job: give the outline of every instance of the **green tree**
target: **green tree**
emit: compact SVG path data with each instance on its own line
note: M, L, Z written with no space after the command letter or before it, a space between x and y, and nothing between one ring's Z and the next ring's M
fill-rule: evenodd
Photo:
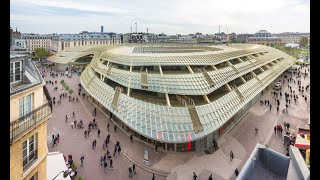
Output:
M308 37L304 36L301 36L299 40L299 44L303 47L305 47L308 43Z
M35 48L35 53L34 53L36 58L38 58L40 60L41 59L49 56L49 52L42 48L37 48L36 50Z

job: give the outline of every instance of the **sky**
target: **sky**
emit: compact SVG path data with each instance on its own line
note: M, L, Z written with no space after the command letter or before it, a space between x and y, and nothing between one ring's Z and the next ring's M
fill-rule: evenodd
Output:
M96 32L100 32L100 27L104 25L104 32L130 33L130 26L135 33L135 22L137 22L137 28L138 32L146 32L148 27L150 33L181 34L187 34L199 32L206 34L213 34L218 32L220 27L220 31L227 33L235 32L236 34L245 33L254 33L263 29L272 33L291 32L310 32L310 0L156 0L64 0L10 0L10 25L14 30L18 27L18 31L25 33L37 33L41 34L56 33L79 33L83 31Z

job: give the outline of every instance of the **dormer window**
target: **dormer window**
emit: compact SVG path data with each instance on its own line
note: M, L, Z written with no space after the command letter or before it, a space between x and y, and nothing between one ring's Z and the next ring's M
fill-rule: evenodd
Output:
M10 65L10 83L16 82L17 81L21 81L22 79L22 61L17 61L15 62L11 62Z

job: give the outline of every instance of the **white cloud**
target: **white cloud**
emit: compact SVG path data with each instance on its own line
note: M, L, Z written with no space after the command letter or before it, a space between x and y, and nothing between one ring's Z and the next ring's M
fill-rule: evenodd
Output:
M68 32L68 30L79 30L76 32L94 27L98 29L100 25L105 25L106 28L115 32L130 32L130 26L134 27L134 22L138 21L138 31L145 31L146 27L150 28L150 32L160 33L163 32L168 34L201 32L204 33L214 33L218 31L218 26L221 25L221 30L226 32L226 24L228 27L229 32L244 33L254 33L261 29L265 29L271 32L296 31L310 32L310 14L309 1L293 0L211 0L164 0L157 2L145 0L119 0L115 1L103 0L92 0L88 1L82 0L17 0L12 0L10 6L17 6L22 3L27 6L44 9L52 7L61 9L66 8L82 11L86 11L85 17L72 15L65 16L53 14L50 16L46 14L39 18L33 19L35 15L21 14L16 10L11 19L12 23L22 23L21 20L27 20L36 24L45 24L51 28L53 32ZM30 24L23 26L30 31L39 31L40 29L34 29ZM98 12L100 15L90 14L87 12ZM50 25L51 22L56 24Z

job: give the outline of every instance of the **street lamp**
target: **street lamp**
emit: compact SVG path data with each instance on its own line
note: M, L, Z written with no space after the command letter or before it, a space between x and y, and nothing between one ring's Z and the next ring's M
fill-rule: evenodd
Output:
M63 171L59 172L59 174L55 176L52 180L56 179L62 172L63 174L63 178L66 178L70 173L70 171L68 170Z

